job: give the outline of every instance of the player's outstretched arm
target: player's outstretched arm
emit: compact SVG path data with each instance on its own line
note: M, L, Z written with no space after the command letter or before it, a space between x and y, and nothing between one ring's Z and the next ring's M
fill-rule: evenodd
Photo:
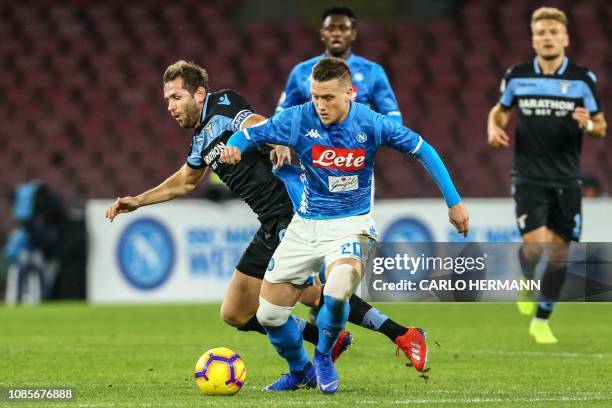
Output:
M258 145L268 144L277 145L284 145L289 147L293 147L297 138L297 133L292 132L293 115L297 112L295 107L283 111L269 119L259 123L249 129L244 128L234 133L229 139L220 156L222 161L231 165L238 163L241 159L241 154L247 150L257 148Z
M507 110L498 103L491 110L488 116L487 128L488 144L493 147L508 147L509 145L510 139L504 130L508 123L510 118L511 111Z
M233 165L238 163L241 159L241 154L247 150L257 147L257 144L250 138L246 134L242 129L236 132L229 138L225 148L221 152L220 157L223 162L227 164Z
M276 145L272 144L268 144L273 150L270 151L270 159L273 163L275 167L281 167L285 162L289 164L291 160L290 149L284 146ZM257 114L252 114L241 124L240 129L241 130L255 126L262 123L266 121L266 119L264 116Z
M270 151L270 159L274 165L275 168L279 169L285 164L291 164L291 152L290 148L285 146L279 145L270 144L268 145L274 149ZM247 128L255 126L265 121L266 119L265 117L257 114L252 114L241 124L240 128L241 130Z
M154 204L171 200L177 197L182 196L192 191L200 181L205 173L206 168L195 169L190 167L185 163L178 171L163 182L158 186L135 197L130 196L118 197L115 201L106 211L106 218L112 221L118 214L131 212L143 206Z
M460 233L467 237L469 229L469 214L458 193L444 164L434 148L426 142L423 139L414 154L427 170L442 192L448 207L449 221L457 230Z

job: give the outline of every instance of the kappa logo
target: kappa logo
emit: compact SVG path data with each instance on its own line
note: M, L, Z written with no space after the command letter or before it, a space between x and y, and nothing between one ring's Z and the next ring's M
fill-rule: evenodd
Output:
M307 137L309 137L315 139L320 139L321 137L317 129L311 129L304 135Z
M226 95L228 94L223 94L220 98L218 102L219 105L230 105L231 103L229 97Z

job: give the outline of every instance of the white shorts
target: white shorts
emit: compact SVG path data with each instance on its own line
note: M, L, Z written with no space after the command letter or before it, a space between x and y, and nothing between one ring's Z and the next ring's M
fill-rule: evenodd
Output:
M276 283L290 282L297 285L303 284L311 277L318 274L323 264L327 266L339 259L348 258L360 260L365 264L369 249L377 238L377 234L374 222L370 214L333 219L305 219L295 213L280 244L275 251L266 271L264 278L269 282Z

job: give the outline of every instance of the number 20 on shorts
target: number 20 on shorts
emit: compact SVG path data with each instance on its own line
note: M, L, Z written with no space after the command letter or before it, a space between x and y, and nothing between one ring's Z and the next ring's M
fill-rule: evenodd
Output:
M358 242L348 242L341 245L341 255L351 255L359 258L360 260L362 257L362 243Z

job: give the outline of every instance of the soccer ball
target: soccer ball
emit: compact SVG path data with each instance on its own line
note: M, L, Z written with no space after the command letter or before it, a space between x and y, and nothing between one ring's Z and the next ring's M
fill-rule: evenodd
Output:
M207 351L198 359L194 372L196 385L205 395L221 395L230 396L236 394L243 386L247 374L244 362L238 354L228 348L218 347Z

